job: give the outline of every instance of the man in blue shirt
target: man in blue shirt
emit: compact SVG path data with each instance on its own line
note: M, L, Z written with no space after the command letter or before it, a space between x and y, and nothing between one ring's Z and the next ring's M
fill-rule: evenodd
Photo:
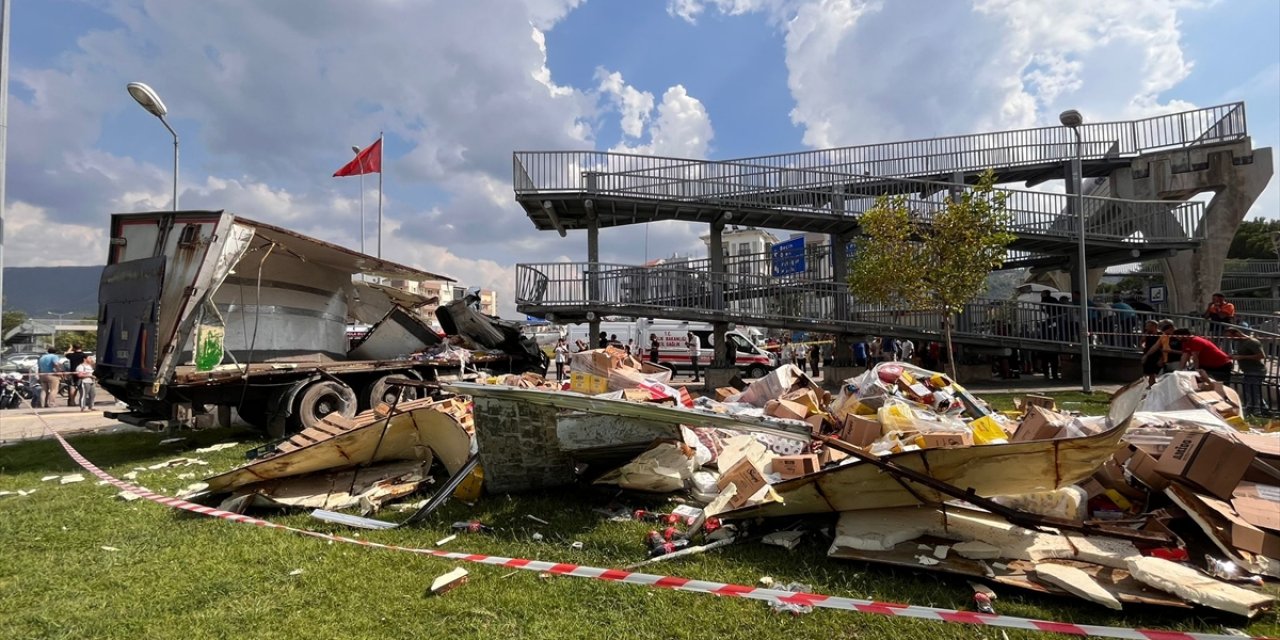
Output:
M62 356L57 353L55 347L49 347L46 354L41 356L37 363L40 385L43 391L43 407L51 407L51 398L56 397L59 381L58 373L61 369Z

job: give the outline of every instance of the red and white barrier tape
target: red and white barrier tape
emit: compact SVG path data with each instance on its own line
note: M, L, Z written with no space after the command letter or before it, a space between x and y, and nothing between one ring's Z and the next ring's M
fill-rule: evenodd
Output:
M739 585L568 564L389 545L283 525L154 493L120 480L101 470L85 458L55 431L54 436L75 462L99 478L123 490L166 506L241 523L287 531L315 538L364 546L496 566L608 581L780 603L853 611L864 613L956 623L1052 632L1070 635L1143 640L1235 640L1239 636L1127 628L1056 622L929 607L906 605L808 593L801 593Z

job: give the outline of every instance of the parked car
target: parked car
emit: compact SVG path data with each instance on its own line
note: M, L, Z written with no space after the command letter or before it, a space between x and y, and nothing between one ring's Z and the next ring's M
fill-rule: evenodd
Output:
M31 353L23 353L6 357L0 367L0 371L8 371L31 372L35 371L40 355Z

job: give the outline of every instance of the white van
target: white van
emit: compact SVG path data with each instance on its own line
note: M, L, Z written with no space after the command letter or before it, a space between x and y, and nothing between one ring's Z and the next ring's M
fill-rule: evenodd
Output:
M686 334L691 331L699 341L698 369L705 370L710 364L714 356L713 329L711 324L664 320L639 319L633 322L602 322L600 331L609 339L616 335L618 343L624 346L631 340L634 356L641 360L649 360L649 335L657 336L659 344L659 363L675 371L692 373L691 359L686 344ZM725 337L733 342L736 352L735 364L746 378L762 377L779 365L776 357L757 345L739 330L730 330ZM590 348L598 347L598 337L589 336L589 323L564 326L568 346L574 351L576 342L580 340Z

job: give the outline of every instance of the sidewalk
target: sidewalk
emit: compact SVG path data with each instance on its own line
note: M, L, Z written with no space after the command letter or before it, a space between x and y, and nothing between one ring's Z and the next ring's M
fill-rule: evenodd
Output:
M28 407L0 411L0 446L26 440L48 437L46 427L64 435L98 431L115 427L136 428L103 416L103 410L116 405L115 399L109 396L105 399L96 400L94 410L81 412L78 407L57 406L48 408L35 409Z

